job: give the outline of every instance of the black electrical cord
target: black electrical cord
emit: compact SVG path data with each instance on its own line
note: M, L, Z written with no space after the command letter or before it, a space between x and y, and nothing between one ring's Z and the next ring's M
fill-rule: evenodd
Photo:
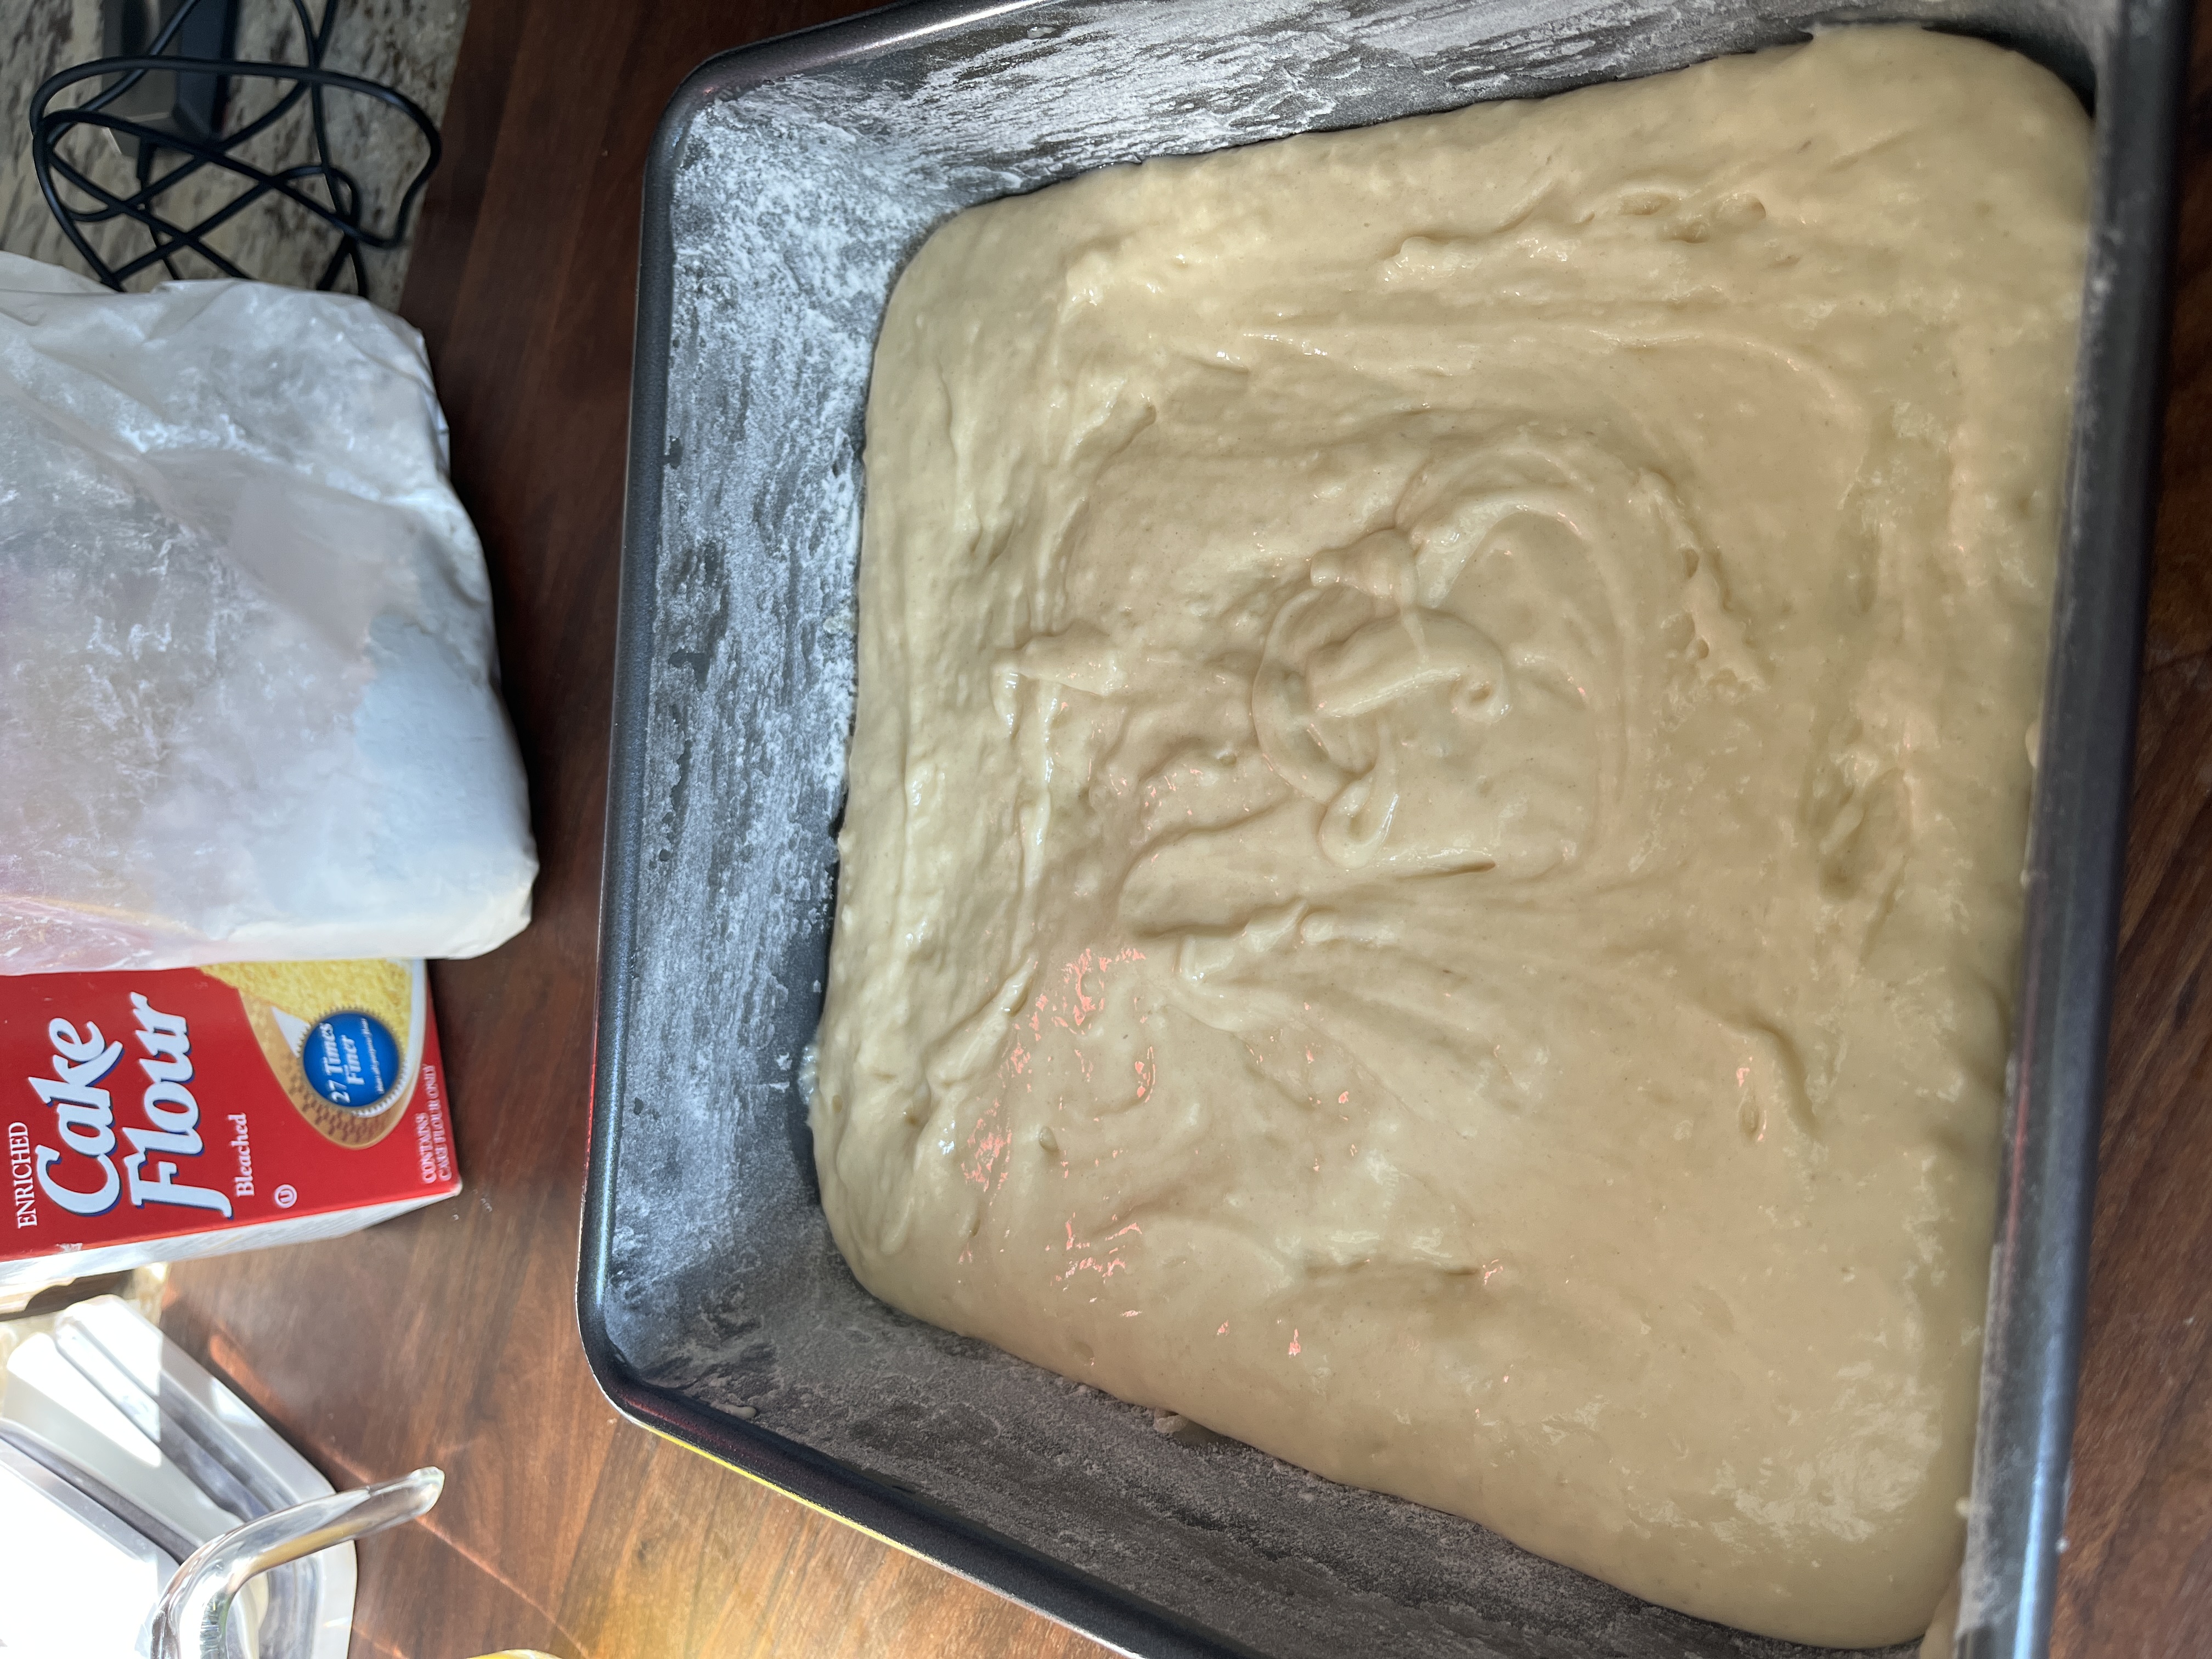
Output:
M312 19L305 0L290 0L304 44L305 64L193 58L164 52L199 0L185 0L140 55L94 60L58 72L38 87L30 106L33 166L44 198L70 240L103 284L119 291L129 278L158 263L176 277L175 254L188 248L229 277L248 275L208 246L204 238L267 196L290 202L337 231L339 240L315 286L327 291L349 269L356 292L367 292L362 250L388 250L404 243L412 210L441 155L438 128L418 106L391 87L322 67L338 0L326 0L319 23ZM325 103L329 90L355 94L386 104L410 119L427 142L428 155L401 193L390 231L380 234L360 221L361 186L331 156ZM205 138L179 135L108 111L107 106L151 72L173 72L291 82L270 109L233 131ZM137 189L121 196L99 184L60 153L61 140L82 126L106 130L137 140ZM239 159L233 152L268 130L304 98L308 100L315 159L274 173ZM155 205L163 194L207 167L246 180L247 188L191 225L179 225L162 216ZM85 228L119 219L138 222L148 233L150 252L112 267L91 246ZM81 104L53 110L52 100L74 85L111 76L114 81ZM64 204L56 177L94 204L83 208ZM161 171L162 152L174 152L184 159ZM319 183L328 201L319 201L303 187Z

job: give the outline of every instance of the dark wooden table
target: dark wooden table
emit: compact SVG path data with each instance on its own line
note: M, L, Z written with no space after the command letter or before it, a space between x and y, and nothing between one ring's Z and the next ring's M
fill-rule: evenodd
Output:
M723 1656L1098 1654L1092 1644L616 1419L585 1370L572 1299L592 1054L596 908L641 175L654 120L684 73L714 52L859 9L829 3L474 0L404 310L427 335L453 432L456 481L484 537L496 593L506 684L530 773L544 872L529 932L493 956L434 969L467 1194L355 1238L179 1267L165 1319L172 1334L234 1383L341 1484L442 1464L447 1495L427 1522L363 1545L356 1653L453 1659L522 1644L574 1659ZM2212 933L2212 64L2205 16L2192 79L2165 486L2142 705L2139 763L2074 1492L2054 1652L2066 1656L2212 1654L2212 995L2198 996Z

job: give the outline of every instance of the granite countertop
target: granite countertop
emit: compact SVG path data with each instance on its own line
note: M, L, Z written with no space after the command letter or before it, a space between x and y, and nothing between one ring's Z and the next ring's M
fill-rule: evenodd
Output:
M0 248L88 272L46 204L31 167L27 112L33 90L51 73L101 55L100 0L0 0ZM325 65L393 87L441 119L466 16L466 0L324 0L339 9ZM388 228L404 183L423 159L422 140L398 112L354 94L330 94L325 101L333 158L361 184L373 227ZM289 285L313 286L337 244L336 234L303 210L283 201L265 201L248 209L209 237L210 244L251 276ZM288 0L240 0L236 50L241 58L304 61L300 27ZM313 156L308 109L305 100L240 154L266 168L297 164ZM240 193L243 182L207 168L163 198L161 210L173 222L190 223ZM82 131L68 142L71 158L109 188L127 188L134 167L103 134ZM404 285L410 247L363 252L370 298L395 310ZM287 88L282 82L251 81L233 86L224 123L232 129L266 110ZM124 222L92 227L88 236L103 257L118 264L147 250L146 233ZM218 274L194 254L177 260L181 276ZM167 275L157 265L131 279L133 289L149 289Z

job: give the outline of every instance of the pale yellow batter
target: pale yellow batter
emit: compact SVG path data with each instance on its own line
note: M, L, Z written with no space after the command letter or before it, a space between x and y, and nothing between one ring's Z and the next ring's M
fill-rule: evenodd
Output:
M892 297L869 406L858 718L812 1124L829 1218L860 1280L902 1309L1345 1480L1457 1511L1649 1598L1758 1631L1829 1644L1889 1643L1920 1631L1958 1564L1973 1422L2025 836L2083 247L2088 121L2057 80L1984 43L1881 28L1559 97L1107 173L961 215L927 242Z

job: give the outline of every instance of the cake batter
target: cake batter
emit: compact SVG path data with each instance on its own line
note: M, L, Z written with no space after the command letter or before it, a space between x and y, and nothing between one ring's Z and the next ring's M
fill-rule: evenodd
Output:
M1559 96L1103 173L959 215L915 256L888 308L868 411L857 723L812 1121L825 1209L860 1281L899 1308L1346 1481L1454 1510L1653 1601L1767 1634L1851 1646L1917 1635L1957 1568L1971 1455L2026 830L2085 234L2089 122L2062 84L2023 58L1972 40L1882 27Z

